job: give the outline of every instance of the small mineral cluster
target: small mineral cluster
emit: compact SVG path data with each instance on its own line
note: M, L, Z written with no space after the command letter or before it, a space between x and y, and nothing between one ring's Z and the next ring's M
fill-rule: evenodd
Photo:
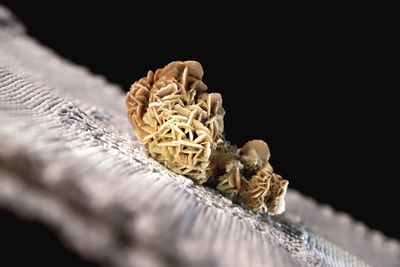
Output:
M175 172L189 177L199 184L209 184L232 199L241 202L252 210L258 212L267 212L271 214L281 214L285 209L284 199L289 181L274 173L269 161L270 152L266 143L261 140L248 141L241 149L231 145L225 140L223 119L225 112L222 106L222 96L218 93L207 93L207 86L202 82L203 70L201 64L195 61L176 61L154 72L149 71L147 76L134 83L126 97L126 104L128 111L128 118L135 131L138 138L148 149L151 156Z

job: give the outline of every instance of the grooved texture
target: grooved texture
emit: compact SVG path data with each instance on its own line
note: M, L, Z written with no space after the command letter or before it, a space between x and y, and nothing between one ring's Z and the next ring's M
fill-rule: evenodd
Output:
M397 241L389 239L342 214L320 205L291 189L287 195L287 213L274 217L256 215L233 203L214 190L193 184L191 180L173 173L150 158L132 133L124 109L124 95L118 87L60 58L25 35L23 28L5 8L0 7L0 207L47 225L73 250L82 256L106 266L339 266L400 266L400 247Z

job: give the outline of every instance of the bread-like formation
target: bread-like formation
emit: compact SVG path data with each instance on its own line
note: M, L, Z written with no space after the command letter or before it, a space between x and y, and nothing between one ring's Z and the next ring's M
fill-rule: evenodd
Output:
M222 107L222 99L219 93L206 93L207 87L202 81L203 69L199 62L191 61L185 62L173 62L155 72L149 71L148 75L133 84L126 98L126 104L128 108L128 117L140 141L147 146L152 157L156 159L177 173L186 175L193 179L200 184L205 182L211 176L213 169L211 163L215 157L218 144L222 143L223 123L224 111Z

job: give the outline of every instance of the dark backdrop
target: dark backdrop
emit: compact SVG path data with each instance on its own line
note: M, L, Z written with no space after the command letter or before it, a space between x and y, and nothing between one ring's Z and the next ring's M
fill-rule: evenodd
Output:
M4 2L24 23L29 34L64 57L75 63L86 66L94 73L103 75L110 81L128 90L131 83L145 75L148 70L163 66L173 60L199 60L205 69L204 79L210 90L222 93L226 114L225 124L227 138L240 146L248 139L259 138L267 141L272 152L271 162L275 170L290 181L290 187L349 214L370 226L399 239L397 212L398 195L396 186L399 144L398 117L398 103L393 91L399 87L391 83L395 74L392 70L391 35L386 26L391 23L390 18L379 18L370 13L364 15L361 9L329 14L325 10L304 13L290 7L281 12L256 6L234 6L198 8L169 3L167 7L156 8L158 4L123 6L116 4L83 6L61 1L43 5L30 1L23 3L14 0Z

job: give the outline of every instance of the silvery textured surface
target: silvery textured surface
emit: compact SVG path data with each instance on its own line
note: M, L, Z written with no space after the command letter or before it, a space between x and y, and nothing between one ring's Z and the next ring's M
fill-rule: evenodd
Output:
M85 68L77 66L61 58L26 35L23 26L4 8L0 6L0 207L49 226L70 248L83 257L97 262L104 266L342 266L400 266L400 247L398 241L389 239L357 222L290 189L287 196L287 212L280 216L272 217L256 215L233 203L213 190L195 185L188 179L170 172L147 156L146 152L136 139L127 121L122 89L108 83L101 77L90 74Z

